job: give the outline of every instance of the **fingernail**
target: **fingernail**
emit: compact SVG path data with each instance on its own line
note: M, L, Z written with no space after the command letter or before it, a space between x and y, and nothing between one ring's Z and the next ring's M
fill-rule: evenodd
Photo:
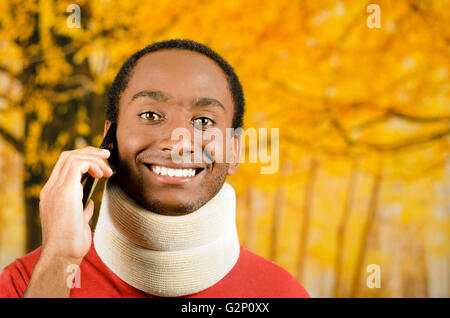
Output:
M103 152L108 155L110 154L110 151L107 149L103 149Z

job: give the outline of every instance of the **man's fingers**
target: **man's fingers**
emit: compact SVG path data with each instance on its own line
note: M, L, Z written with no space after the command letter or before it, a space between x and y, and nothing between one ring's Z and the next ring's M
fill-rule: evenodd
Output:
M99 157L95 155L82 154L78 153L73 153L67 160L64 166L61 170L60 174L62 179L65 179L67 175L73 173L73 169L77 169L80 161L92 161L96 163L96 166L91 168L91 170L84 170L83 173L89 172L93 177L98 178L105 176L106 177L110 177L112 174L112 170L104 160L105 159ZM99 169L103 173L101 174L98 173ZM81 177L78 181L76 182L81 182Z
M78 155L73 159L76 160L91 160L95 161L98 165L98 166L103 172L106 175L112 174L112 170L109 166L103 159L93 155Z
M94 178L109 177L112 175L112 171L105 163L101 164L97 160L90 158L77 159L72 160L67 169L67 172L64 178L63 183L70 183L74 184L80 182L83 174L88 173Z
M109 157L110 153L110 151L106 149L97 148L97 147L88 146L88 147L73 150L74 153L87 154L93 155L97 155L105 159Z
M75 150L62 152L47 182L46 186L50 188L55 184L62 178L64 178L70 168L70 164L72 160L76 157L80 155L84 155L93 156L97 158L101 161L106 160L110 156L110 152L108 150L90 146ZM104 167L103 171L107 172L108 170L106 162ZM102 165L101 163L98 164Z

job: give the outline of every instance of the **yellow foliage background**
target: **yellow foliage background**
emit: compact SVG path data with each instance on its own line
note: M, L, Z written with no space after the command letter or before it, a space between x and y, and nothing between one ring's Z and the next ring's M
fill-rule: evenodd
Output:
M4 0L0 5L0 269L40 244L38 196L62 150L99 144L102 134L105 93L119 68L129 55L155 41L173 38L189 38L210 46L232 64L243 84L247 105L243 128L279 128L280 168L276 174L260 174L261 164L242 163L236 175L229 179L238 194L237 219L241 243L249 249L281 265L299 279L313 297L450 297L450 170L449 147L450 123L450 1L356 1L228 0L144 1L94 0L90 1L44 0ZM69 28L67 7L74 2L81 7L81 28ZM371 273L366 270L369 264L380 265L381 288L369 288L366 282ZM372 2L380 7L380 28L370 28L374 12L366 9Z

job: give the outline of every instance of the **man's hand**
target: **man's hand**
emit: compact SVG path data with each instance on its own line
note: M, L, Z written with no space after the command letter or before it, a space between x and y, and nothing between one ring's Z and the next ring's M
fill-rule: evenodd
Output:
M91 230L88 222L93 214L94 208L92 200L83 211L82 205L83 191L81 180L83 174L88 173L95 178L110 177L114 173L105 161L110 155L109 151L93 147L87 147L78 150L66 151L61 154L48 181L40 192L40 212L43 240L40 258L34 270L25 294L28 297L63 297L69 295L70 290L66 285L66 267L72 264L79 265L90 248L92 239Z

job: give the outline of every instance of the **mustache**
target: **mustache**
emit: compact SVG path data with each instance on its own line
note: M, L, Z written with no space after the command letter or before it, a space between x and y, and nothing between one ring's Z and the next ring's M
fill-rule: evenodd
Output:
M201 151L202 156L199 156L199 151L195 153L191 151L188 153L183 152L182 156L173 151L164 155L160 154L156 154L150 151L144 152L139 153L136 158L136 162L160 161L171 161L181 163L197 163L200 159L200 163L213 164L216 160L208 149L206 148Z

